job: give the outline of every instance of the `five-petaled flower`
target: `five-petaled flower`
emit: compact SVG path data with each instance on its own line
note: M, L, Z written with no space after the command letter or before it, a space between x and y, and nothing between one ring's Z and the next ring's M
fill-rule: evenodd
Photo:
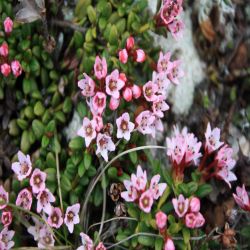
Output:
M56 228L60 228L63 223L63 221L62 212L60 208L56 207L52 207L51 211L48 218L48 224L52 227Z
M33 172L30 179L30 184L32 188L32 192L36 194L40 192L45 189L45 183L47 175L46 173L41 171L40 169L36 168Z
M24 188L24 189L20 191L17 197L16 201L16 205L21 207L27 210L30 210L31 209L32 201L32 193L26 188Z
M95 92L94 93L95 89L95 83L92 78L91 78L85 73L83 73L84 79L79 80L78 83L78 87L82 90L81 92L83 96L87 97L91 97L93 96Z
M95 60L94 68L95 76L100 80L106 77L107 73L107 63L105 58L103 56L102 60L98 55Z
M83 233L80 233L82 244L81 246L76 249L79 250L93 250L93 246L94 246L93 242L89 236Z
M37 212L39 213L43 210L45 213L50 214L52 209L51 202L55 202L55 198L53 194L46 188L43 191L39 192L38 196L37 194Z
M135 126L131 121L130 123L130 118L128 112L124 113L116 120L117 130L117 138L123 138L127 140L128 142L130 139L130 135L133 130Z
M207 125L207 128L205 134L206 141L205 146L206 149L209 154L218 149L219 147L223 145L223 142L220 142L220 130L219 128L215 128L212 130L211 131L211 126L209 122Z
M146 213L150 213L153 203L154 199L153 198L154 194L152 190L150 189L146 190L148 191L143 192L141 196L140 197L139 202L139 206L143 212L144 211Z
M66 214L65 212L64 222L66 226L67 226L70 233L73 233L74 225L79 223L80 221L79 216L80 204L78 203L71 206L67 207Z

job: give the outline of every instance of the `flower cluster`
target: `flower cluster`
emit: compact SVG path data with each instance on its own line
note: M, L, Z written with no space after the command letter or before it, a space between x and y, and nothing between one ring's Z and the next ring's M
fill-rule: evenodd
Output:
M4 77L8 77L10 75L11 71L15 77L18 77L22 72L22 68L20 63L18 60L14 60L10 62L8 57L9 53L9 48L7 43L5 42L3 42L0 46L0 66L1 72ZM4 22L4 27L6 35L9 36L12 31L13 27L13 21L8 17L7 17Z
M160 196L161 197L167 186L167 184L165 183L159 183L160 179L160 175L157 175L153 176L151 180L149 185L148 186L147 174L145 170L144 172L139 164L138 166L136 175L134 174L131 175L131 180L126 180L124 181L124 185L127 191L125 191L121 193L121 197L128 202L135 202L139 204L140 209L146 213L150 213L154 200L158 200Z
M99 250L106 250L106 248L102 242L98 242L100 243L94 248L94 245L92 239L87 235L83 233L80 233L82 244L81 246L76 249L79 250L94 250L92 249Z
M184 24L178 17L181 13L183 9L182 4L183 4L183 0L162 0L162 5L159 12L156 17L157 26L161 26L166 27L167 30L171 32L172 36L176 39L178 39L182 37L182 33L184 28Z
M248 194L245 188L245 187L244 183L241 189L241 187L237 187L236 190L236 194L233 194L234 199L235 201L243 210L250 211L250 203Z

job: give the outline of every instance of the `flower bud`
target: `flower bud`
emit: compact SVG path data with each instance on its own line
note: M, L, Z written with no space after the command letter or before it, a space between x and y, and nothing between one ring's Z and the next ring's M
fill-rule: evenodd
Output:
M194 198L191 198L189 205L190 211L195 213L200 211L200 200L196 197L192 197Z
M4 21L4 29L6 33L11 33L13 28L13 22L8 16Z
M134 46L134 39L131 35L128 39L127 37L126 46L127 50L129 50L133 48Z
M134 85L133 84L132 89L133 98L138 99L141 95L142 92L140 87L138 85Z
M125 84L127 82L127 78L125 73L120 73L119 75L119 79L121 79Z
M157 211L155 218L156 216L156 224L158 228L159 230L160 228L160 230L165 228L167 224L167 215L161 211L159 211L158 213Z
M100 132L103 127L103 120L101 116L95 116L94 115L93 120L95 120L96 124L96 128L95 128L97 132Z
M141 63L145 61L146 57L145 52L141 49L137 49L136 51L136 55L135 59L136 61Z
M4 211L2 212L1 221L2 223L5 227L11 224L12 220L12 215L11 211Z
M128 87L127 86L123 92L123 98L128 102L132 100L132 92L131 88Z
M5 63L1 65L1 73L6 77L10 74L11 70L11 68L9 64Z
M120 99L117 99L113 97L111 97L109 105L109 107L111 110L115 110L119 107L120 101Z
M167 240L165 242L164 246L164 250L175 250L175 248L173 240L171 238L167 238Z
M7 57L9 52L8 45L8 44L4 42L0 47L0 55L4 57Z
M20 76L22 72L22 68L20 62L16 60L15 60L11 62L11 66L12 72L16 78L17 77Z
M122 49L124 50L120 50L119 53L119 59L121 63L126 64L128 59L128 54L126 49Z

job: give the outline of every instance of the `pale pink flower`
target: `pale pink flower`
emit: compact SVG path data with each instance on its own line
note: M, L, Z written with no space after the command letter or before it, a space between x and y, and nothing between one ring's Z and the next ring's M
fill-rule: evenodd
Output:
M178 39L182 38L183 34L184 27L185 27L183 22L180 20L174 20L174 21L168 24L168 28L172 35L176 40L180 40Z
M4 29L6 33L11 33L13 29L13 22L11 18L9 17L7 17L4 21Z
M134 38L131 36L127 38L126 43L126 48L127 50L131 50L134 46Z
M51 232L47 226L45 225L40 231L39 236L38 247L44 249L44 248L46 249L50 249L50 247L53 247L55 243L55 241Z
M16 205L21 207L27 210L30 210L32 205L32 193L26 188L22 190L21 190L18 195L16 201Z
M163 71L158 73L154 71L152 75L152 82L158 86L158 89L157 94L163 95L165 97L167 95L167 91L171 83L169 79L168 80L166 72Z
M167 186L167 184L165 183L159 183L160 179L160 175L159 174L154 176L153 176L150 183L150 189L152 190L153 194L153 198L156 200L163 195L164 192Z
M205 220L202 214L198 212L199 213L190 213L186 214L185 219L185 224L187 227L192 229L202 227L204 225L205 221Z
M12 220L12 212L10 211L3 211L1 217L1 221L4 226L5 227L9 226L11 224Z
M8 227L4 227L0 234L0 241L4 243L4 247L3 250L7 250L12 249L15 243L14 244L14 240L13 242L12 239L14 236L15 232L12 230L8 230Z
M7 57L9 52L8 44L5 42L0 46L0 55L4 57Z
M146 213L150 213L153 203L154 199L153 198L153 193L151 189L146 190L148 191L143 192L141 196L140 197L139 202L139 206L143 212L144 211Z
M174 243L172 239L168 237L164 244L164 250L175 250L175 248Z
M217 153L216 157L215 158L217 161L217 165L218 167L222 167L227 166L232 169L235 165L236 161L233 159L232 158L233 153L233 149L228 146L229 145L224 145Z
M245 185L243 184L242 188L238 186L236 189L236 194L233 194L234 199L235 201L243 210L250 211L250 203L248 194L245 188Z
M130 118L128 112L124 113L116 120L117 130L117 138L123 138L129 141L130 139L131 132L132 132L135 126L134 123L130 122Z
M196 213L200 211L200 199L196 197L192 197L190 200L189 205L189 209L191 212Z
M85 73L83 73L84 79L79 80L78 82L78 86L82 91L81 90L82 95L88 97L92 97L95 93L95 83L92 78L91 78Z
M152 110L153 108L153 113L158 117L162 118L164 117L164 113L162 113L168 110L169 110L169 105L164 101L165 97L162 95L158 96L157 95L157 99L153 102L153 105Z
M55 202L55 198L53 194L46 188L38 194L37 199L37 212L39 213L43 210L45 213L50 214L52 209L51 202Z
M46 173L41 171L37 168L33 171L33 172L30 179L30 184L32 188L32 192L36 194L45 189L45 183L47 175Z
M156 116L155 115L155 119L154 121L151 125L150 128L151 126L151 132L152 130L151 134L154 139L155 137L156 131L164 132L163 131L164 129L163 124L160 118Z
M229 188L231 188L231 184L230 182L238 180L237 179L237 178L235 174L231 171L233 167L231 166L224 166L222 167L217 169L216 173L216 177L223 180L228 184Z
M131 101L133 96L132 89L129 87L127 87L123 90L122 95L123 93L123 98L128 102L130 102Z
M93 120L95 121L96 125L95 130L98 132L100 132L103 127L103 120L101 116L95 115L97 116L93 116Z
M96 56L94 67L95 76L100 80L101 79L105 78L107 74L107 63L105 58L103 56L102 60L99 56Z
M51 227L59 229L63 223L62 211L61 210L59 207L52 207L51 212L49 215L48 219L48 223Z
M19 61L17 60L15 60L11 62L11 67L13 75L16 77L20 76L22 73L22 67Z
M182 70L180 64L181 66L181 61L179 60L175 60L177 61L171 62L171 67L170 71L167 76L168 76L169 80L175 84L178 85L179 83L179 78L182 78L184 75L184 71Z
M182 194L181 194L177 197L179 198L173 198L172 201L174 208L175 211L177 215L181 218L187 213L189 206L189 200L187 197L186 200Z
M138 126L137 129L140 133L145 134L151 134L152 132L152 126L151 126L154 122L155 121L155 117L152 112L151 112L147 110L146 111L142 111L136 118L136 120L135 120Z
M111 137L105 134L99 133L97 136L97 141L96 139L97 147L96 154L101 154L105 161L108 161L108 151L115 151L115 145L112 140Z
M196 166L198 162L198 159L203 155L200 153L200 149L202 145L202 143L200 142L198 142L198 140L194 135L193 133L188 133L185 137L186 142L186 146L185 159L186 164L189 164L193 161Z
M158 86L152 82L150 81L148 82L147 83L143 85L143 94L146 100L150 102L153 102L157 100L157 96L156 94L158 91Z
M126 64L128 59L128 54L126 49L123 49L119 51L119 60L121 63Z
M125 180L124 179L124 183L123 181L125 187L127 191L125 191L121 192L121 196L124 200L128 202L132 202L136 200L138 197L137 191L136 190L131 181Z
M94 245L92 240L91 240L89 236L83 233L80 233L82 244L81 246L76 249L79 250L93 250Z
M84 117L82 127L78 130L77 134L85 139L86 148L87 146L88 148L92 140L96 138L96 121L94 120L90 120L86 117Z
M161 51L159 57L157 64L157 70L160 74L160 72L169 73L171 69L172 65L172 63L170 61L171 54L172 53L168 52L164 55Z
M139 191L144 191L146 187L147 183L147 174L145 170L144 172L139 164L137 167L137 171L136 175L134 174L131 175L131 181L133 186Z
M0 185L0 210L5 208L6 207L8 202L9 202L9 196L8 191L7 193L2 185Z
M131 89L132 89L132 92L133 98L138 99L141 95L142 92L140 87L139 86L134 84Z
M27 230L34 238L35 241L38 241L39 239L40 232L43 227L44 227L44 223L41 222L41 221L34 217L32 217L32 219L35 224L34 226L29 226Z
M103 112L106 106L106 94L102 92L97 92L94 97L93 96L92 102L94 113L99 114L97 115L101 115Z
M104 242L99 242L99 243L95 249L96 250L106 250L106 248L103 243Z
M11 72L11 66L9 64L5 63L1 65L1 72L6 78Z
M214 128L212 131L211 128L210 123L208 123L207 126L206 133L205 131L205 136L206 140L205 147L208 153L211 153L216 150L222 145L223 145L223 142L220 142L220 129L218 128Z
M156 220L156 224L158 228L158 229L162 230L162 229L166 228L167 224L167 218L168 218L166 214L164 212L160 211L158 212L157 212L155 216Z
M111 97L110 100L109 107L111 110L115 110L119 107L120 103L120 99L117 99L113 97Z
M25 156L21 151L18 151L18 162L14 162L12 165L12 169L15 173L16 174L19 181L21 181L27 177L28 176L29 176L32 170L32 164L29 155Z
M73 233L74 227L74 225L79 223L80 221L79 215L80 205L81 204L77 203L71 206L67 207L66 213L64 218L64 222L66 226L67 226L70 233Z
M120 79L119 74L119 72L116 68L110 75L106 76L106 93L111 96L117 99L120 97L120 93L119 91L124 87L125 83L124 81Z
M141 49L137 49L135 52L135 58L136 62L137 62L141 63L145 61L146 57L146 56L145 52Z

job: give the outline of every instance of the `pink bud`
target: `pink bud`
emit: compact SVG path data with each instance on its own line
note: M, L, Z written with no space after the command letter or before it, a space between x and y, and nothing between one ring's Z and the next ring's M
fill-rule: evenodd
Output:
M134 39L131 35L128 39L127 37L126 46L127 50L129 50L133 48L134 46Z
M128 102L132 100L132 92L131 88L128 87L127 86L123 92L123 98Z
M120 101L120 99L117 99L113 97L111 97L109 105L109 107L111 110L115 110L119 107Z
M166 227L167 223L167 215L161 211L159 211L158 213L157 211L155 218L156 216L156 224L159 229L164 229Z
M1 65L1 73L6 77L10 74L11 70L11 68L9 64L5 63Z
M5 41L0 47L0 55L4 57L7 57L9 52L8 45Z
M145 52L141 49L137 49L136 52L136 58L135 59L136 61L141 63L145 61L146 57Z
M13 28L13 20L12 22L11 18L7 17L4 21L4 28L6 33L11 33Z
M96 128L95 128L97 132L100 132L103 127L103 120L101 116L95 116L94 115L93 120L95 120L96 124Z
M22 68L20 62L17 60L15 60L11 62L11 66L12 72L16 78L17 77L20 75L21 75L22 71Z
M120 62L123 62L121 63L126 64L128 59L128 54L126 49L122 49L124 50L120 50L119 53L119 58Z
M120 73L119 75L119 79L121 79L125 84L127 82L127 78L125 73Z
M167 238L166 242L165 240L164 250L175 250L174 242L173 241L171 238Z
M132 89L133 97L136 99L138 99L141 95L142 92L140 87L137 85L133 85Z
M196 197L192 197L194 198L191 198L189 205L190 211L195 213L200 211L200 200Z
M2 224L6 227L11 224L12 220L12 215L11 211L3 211L2 213L1 220Z

